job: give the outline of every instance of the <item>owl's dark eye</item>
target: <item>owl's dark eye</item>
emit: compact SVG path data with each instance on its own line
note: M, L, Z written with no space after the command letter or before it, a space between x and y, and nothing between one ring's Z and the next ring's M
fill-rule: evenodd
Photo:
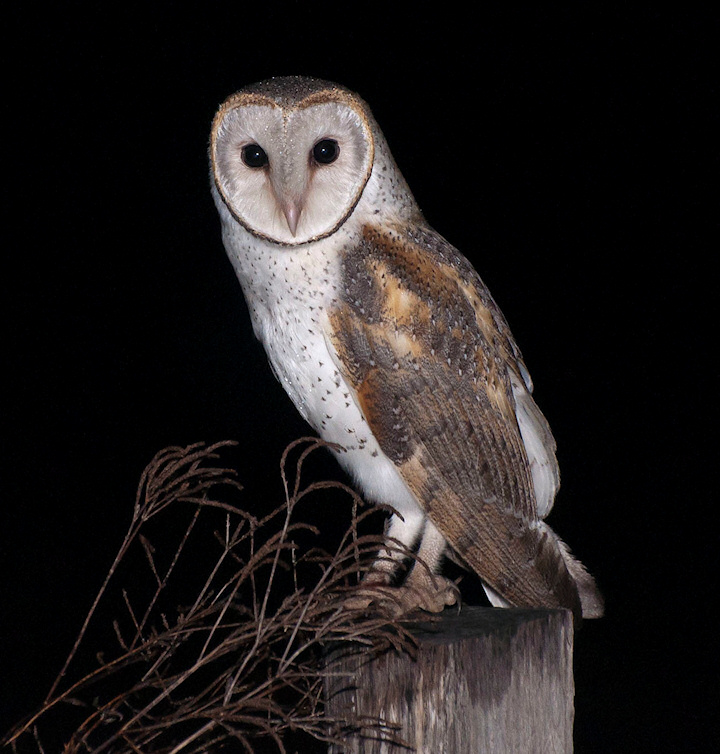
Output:
M260 168L265 167L268 163L268 157L264 150L256 143L246 144L242 149L242 159L245 165L251 168Z
M313 159L319 164L325 165L330 164L337 159L340 150L337 141L333 139L323 139L314 146L312 152Z

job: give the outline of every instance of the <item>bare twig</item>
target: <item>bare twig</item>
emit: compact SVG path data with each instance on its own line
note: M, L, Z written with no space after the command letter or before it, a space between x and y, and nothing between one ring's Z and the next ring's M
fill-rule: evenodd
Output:
M394 726L387 720L348 721L328 718L324 711L321 647L328 642L341 642L370 651L412 651L412 641L400 622L381 614L369 614L346 607L346 599L379 549L405 551L397 544L359 533L371 509L363 509L358 494L339 482L303 482L303 466L309 455L326 444L314 438L303 438L288 446L279 464L286 499L260 519L217 496L221 490L240 490L232 470L214 465L228 443L169 448L159 452L142 475L128 531L90 609L70 653L40 710L9 733L4 742L15 744L31 735L39 752L42 727L59 704L81 701L72 708L81 716L63 751L67 753L86 751L200 752L230 740L251 754L257 741L271 741L279 753L286 751L285 735L301 733L316 741L339 743L349 731L394 741ZM109 584L133 556L143 559L150 583L149 598L138 606L137 583L119 589L120 603L125 605L125 617L109 621L118 640L117 652L95 670L72 682L69 674L102 599L109 601ZM299 520L297 508L331 488L345 492L352 502L352 520L340 543L329 552L319 546L319 529ZM190 521L166 557L167 543L156 542L148 529L150 522L177 519L180 504L192 506ZM181 573L188 564L205 569L196 593L186 594ZM300 455L291 468L290 457L297 449ZM393 599L379 590L382 599Z

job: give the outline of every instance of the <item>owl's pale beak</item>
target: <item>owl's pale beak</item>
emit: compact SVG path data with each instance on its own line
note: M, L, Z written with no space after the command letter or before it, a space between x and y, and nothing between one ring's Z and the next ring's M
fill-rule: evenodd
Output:
M289 162L289 167L283 163L278 170L271 170L270 175L271 186L278 206L282 211L292 236L295 237L304 206L307 187L303 179L297 180L298 175L302 175L300 171L290 172L293 162Z
M302 199L295 200L290 200L283 202L282 207L288 226L293 237L295 236L300 217L302 210Z

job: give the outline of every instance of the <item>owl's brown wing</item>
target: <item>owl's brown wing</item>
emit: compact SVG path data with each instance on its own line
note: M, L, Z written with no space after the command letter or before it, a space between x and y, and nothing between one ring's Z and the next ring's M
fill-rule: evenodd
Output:
M579 594L553 533L538 520L531 473L516 415L510 375L519 380L526 372L505 320L471 265L451 246L428 228L387 233L366 225L361 243L345 251L342 259L343 291L330 315L331 339L338 366L353 389L363 414L384 453L394 462L424 511L463 560L491 587L514 606L568 607L580 616Z

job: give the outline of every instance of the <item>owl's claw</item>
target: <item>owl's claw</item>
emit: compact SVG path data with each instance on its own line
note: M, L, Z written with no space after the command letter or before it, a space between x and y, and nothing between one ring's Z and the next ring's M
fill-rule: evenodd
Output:
M374 603L378 605L387 600L389 594L396 590L389 586L391 577L388 572L373 570L366 573L358 587L355 595L346 599L343 604L348 610L366 610Z
M416 565L400 589L399 601L402 613L410 613L417 609L433 613L441 613L445 607L455 605L459 599L459 591L457 585L448 578L431 573L426 569Z
M396 587L388 586L388 579L379 577L374 579L367 577L359 586L356 595L345 600L344 606L351 610L367 610L373 605L381 612L385 612L394 618L405 617L418 610L433 613L441 613L445 607L455 605L460 597L457 585L449 579L431 573L424 568L415 567L403 584Z

